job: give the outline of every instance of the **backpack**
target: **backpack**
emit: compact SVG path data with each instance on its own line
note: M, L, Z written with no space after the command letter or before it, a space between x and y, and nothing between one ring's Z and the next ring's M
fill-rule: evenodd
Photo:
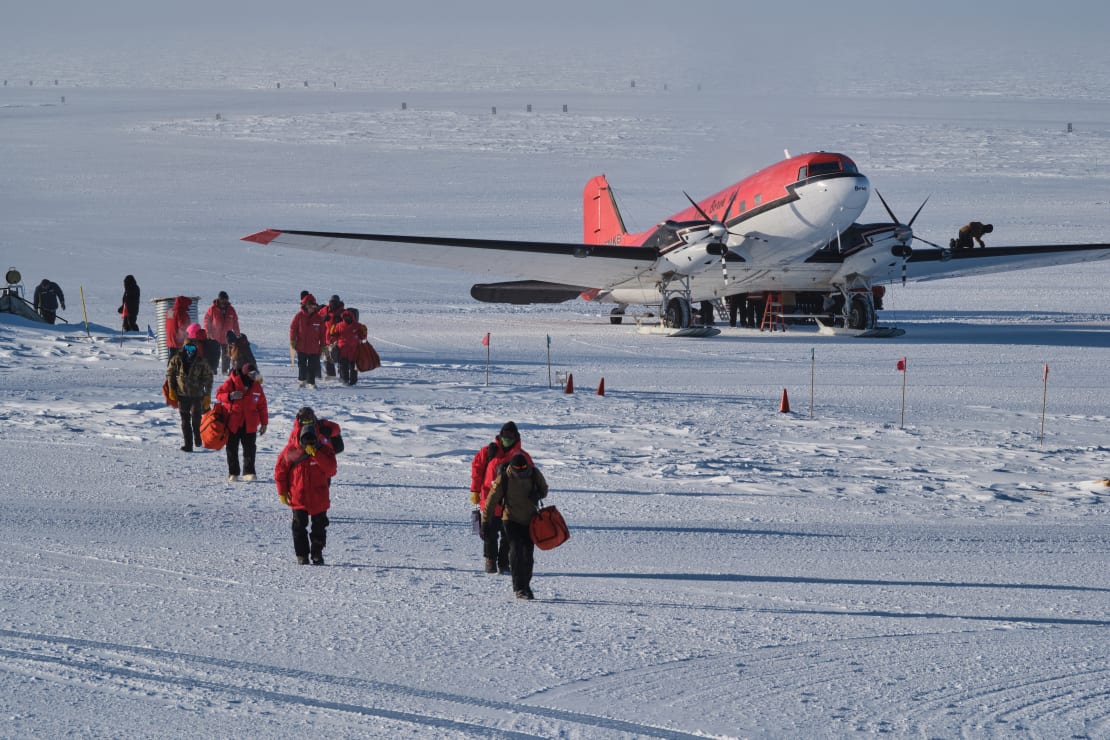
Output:
M229 432L227 424L229 416L228 410L222 404L216 403L202 417L200 427L200 433L203 446L208 449L219 450L225 446L229 437Z

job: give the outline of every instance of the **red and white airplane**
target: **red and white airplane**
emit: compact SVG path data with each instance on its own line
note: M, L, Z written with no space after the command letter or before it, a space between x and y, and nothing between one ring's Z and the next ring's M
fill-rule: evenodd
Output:
M877 322L873 287L890 280L926 280L1097 260L1110 258L1110 244L1039 245L959 249L943 248L913 235L913 220L902 224L879 195L892 222L857 224L870 196L871 184L847 155L817 151L784 159L702 200L679 212L642 233L628 233L605 175L592 177L583 192L583 243L559 243L425 236L343 233L268 229L242 238L246 241L419 265L433 265L513 281L473 285L471 295L479 301L521 304L561 302L577 298L616 304L611 320L618 324L627 305L657 306L666 326L681 330L692 326L692 303L743 294L800 293L837 296L844 326L861 331L874 330ZM932 246L912 249L914 238Z

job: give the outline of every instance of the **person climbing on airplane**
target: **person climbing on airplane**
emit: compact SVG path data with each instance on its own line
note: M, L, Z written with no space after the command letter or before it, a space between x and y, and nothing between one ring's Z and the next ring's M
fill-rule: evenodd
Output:
M993 232L993 224L986 224L976 221L972 221L959 229L958 236L950 246L956 249L970 249L974 247L973 241L978 242L979 248L985 248L985 244L982 239L983 235Z

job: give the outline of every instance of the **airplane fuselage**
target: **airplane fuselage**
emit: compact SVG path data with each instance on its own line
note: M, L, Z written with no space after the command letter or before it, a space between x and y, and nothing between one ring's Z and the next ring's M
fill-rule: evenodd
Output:
M669 279L668 270L689 279L693 300L709 299L748 290L758 283L761 290L811 290L837 272L831 266L807 265L807 260L855 222L867 205L871 185L851 159L842 154L819 152L791 157L766 168L680 212L650 230L636 234L623 234L607 240L625 245L654 247L660 251L660 278ZM663 297L663 286L650 284L645 274L635 279L589 296L595 300L625 304L650 303ZM715 269L721 262L722 249L706 248L712 241L691 239L690 232L705 227L705 215L727 227L727 235L723 242L729 253L727 270ZM784 283L778 286L765 285L771 274ZM786 277L793 270L798 270L797 280Z

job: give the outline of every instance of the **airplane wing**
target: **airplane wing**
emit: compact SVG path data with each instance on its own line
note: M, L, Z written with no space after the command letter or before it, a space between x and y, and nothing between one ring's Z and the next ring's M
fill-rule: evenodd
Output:
M1003 246L957 250L915 248L906 265L906 279L918 282L974 275L978 275L1110 259L1110 243L1097 244Z
M272 244L312 251L363 257L418 266L448 268L486 277L512 277L535 282L537 288L552 287L576 294L588 288L607 288L633 280L642 273L650 272L660 256L654 247L620 246L443 237L280 230L269 229L247 236L242 240L265 245Z

